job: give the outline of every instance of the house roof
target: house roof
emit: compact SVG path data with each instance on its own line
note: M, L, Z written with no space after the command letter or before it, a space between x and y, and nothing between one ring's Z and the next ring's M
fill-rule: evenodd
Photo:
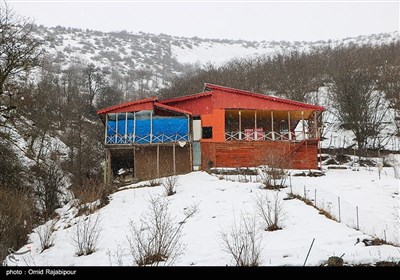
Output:
M240 94L259 98L269 100L275 102L283 103L298 106L320 111L324 111L326 109L325 108L321 106L313 105L288 99L281 98L253 92L222 86L206 83L205 84L205 90L220 90L237 94Z
M285 104L297 106L305 109L312 110L323 111L326 109L321 106L313 105L288 99L281 98L243 90L207 83L205 83L204 88L204 92L178 97L162 100L159 101L156 97L148 98L135 101L127 102L102 109L98 110L96 114L101 115L108 113L117 112L121 112L121 109L132 107L142 104L148 103L152 103L151 106L155 106L166 110L192 115L192 112L173 106L166 105L171 104L183 102L190 100L212 96L213 90L217 91L218 90L251 97L270 101Z
M179 97L176 97L162 100L158 101L165 104L172 103L194 99L209 96L213 95L212 94L212 92L201 92L203 93L199 93L187 95Z
M135 101L127 102L120 104L101 109L97 111L97 115L102 115L108 113L120 112L120 110L124 108L128 108L132 109L133 106L146 103L152 103L152 106L160 108L169 111L182 113L191 115L191 112L187 111L186 110L174 107L164 104L157 102L157 98L153 97L151 98L143 99Z
M206 97L212 95L212 90L219 90L236 94L244 95L262 99L280 103L303 107L304 108L314 110L323 111L326 109L321 106L313 105L288 99L281 98L253 92L238 89L207 83L206 82L204 86L205 92L199 93L178 97L162 100L158 102L166 104L181 102L193 99Z
M157 107L170 111L177 112L185 114L192 115L192 113L188 111L178 108L166 105L159 102L155 102L154 105L156 107Z
M152 102L154 103L158 99L155 97L150 97L152 98L148 98L134 101L127 102L112 106L101 109L97 111L97 114L100 115L108 113L112 113L113 111L118 110L123 108L132 106L145 103Z

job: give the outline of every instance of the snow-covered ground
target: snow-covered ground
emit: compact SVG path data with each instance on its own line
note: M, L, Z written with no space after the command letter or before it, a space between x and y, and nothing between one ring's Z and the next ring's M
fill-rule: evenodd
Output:
M306 265L319 265L327 261L330 256L343 256L344 261L349 264L373 263L380 261L400 261L400 248L391 245L367 246L362 242L357 243L357 239L372 239L371 235L384 239L381 230L385 229L387 241L398 242L399 232L395 233L395 211L399 204L399 180L394 178L393 167L385 167L379 180L376 168L361 167L359 171L326 169L326 177L304 177L290 176L293 193L304 193L305 186L307 198L313 200L317 189L317 205L331 211L337 217L335 203L339 195L341 200L341 223L329 219L319 214L318 210L297 199L281 200L286 214L282 230L271 232L264 231L260 222L259 231L262 235L261 266L303 265L312 240L316 238ZM218 266L233 265L231 257L222 251L221 231L228 232L234 220L238 221L241 214L255 215L254 198L257 194L273 193L275 191L260 189L260 183L251 182L244 183L221 180L217 176L202 172L194 172L179 176L179 186L175 195L163 198L169 200L171 212L178 222L184 218L183 209L194 204L198 204L198 212L184 224L182 241L187 244L185 252L174 265ZM72 202L58 211L61 218L57 221L53 235L55 245L39 254L38 236L34 233L30 235L30 243L31 253L16 257L20 261L8 265L41 265L48 266L57 265L70 266L105 265L118 265L114 258L110 259L107 253L122 253L123 265L133 265L133 260L129 252L126 237L129 233L129 221L138 222L141 216L147 209L150 197L164 196L164 190L161 186L135 188L142 183L126 187L111 195L110 203L92 215L99 215L101 220L100 238L96 252L87 256L76 256L74 247L70 242L72 234L76 228L76 208L71 206ZM359 207L359 231L349 226L355 225L349 220L355 217L355 206ZM288 187L279 192L283 199L292 190ZM25 245L20 251L27 250Z

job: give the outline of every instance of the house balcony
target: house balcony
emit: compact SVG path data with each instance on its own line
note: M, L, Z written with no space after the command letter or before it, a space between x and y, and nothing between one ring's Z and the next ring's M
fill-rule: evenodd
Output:
M316 112L292 111L278 111L256 110L225 110L225 141L292 141L296 142L311 139L319 139L317 125Z
M186 142L190 140L189 131L189 116L165 116L155 115L153 111L141 111L139 112L131 112L112 114L107 114L106 117L105 140L105 145L122 145L145 144L177 143L182 142Z

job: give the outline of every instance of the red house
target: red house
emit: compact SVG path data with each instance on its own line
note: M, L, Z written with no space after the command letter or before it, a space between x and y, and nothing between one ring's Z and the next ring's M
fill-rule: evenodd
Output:
M98 113L106 125L105 134L108 168L108 181L120 167L133 169L134 177L144 179L188 172L201 169L206 170L212 167L248 167L266 164L271 155L285 159L289 167L295 169L318 169L317 159L319 139L317 119L324 108L291 100L205 83L204 92L191 95L163 100L152 98L129 102L99 110Z

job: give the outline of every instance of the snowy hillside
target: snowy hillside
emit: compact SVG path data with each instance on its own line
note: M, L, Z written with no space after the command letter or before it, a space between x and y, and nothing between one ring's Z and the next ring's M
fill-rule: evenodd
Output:
M57 56L54 63L63 69L76 62L92 63L108 71L114 70L125 76L131 71L144 70L150 71L152 75L158 79L157 83L161 86L163 82L169 82L174 75L178 75L193 67L186 64L201 66L207 63L220 64L234 58L298 50L306 51L318 47L329 45L333 46L341 44L363 44L367 43L378 44L389 43L400 39L400 32L376 34L368 36L361 36L335 41L298 42L276 41L260 41L226 40L177 37L164 34L134 33L125 31L105 33L98 31L61 27L52 27L36 26L36 36L44 40L46 53Z
M316 238L306 265L324 265L331 256L343 257L345 264L373 264L384 261L400 261L400 248L390 245L369 246L373 240L386 240L391 243L399 244L398 226L399 182L394 176L394 168L385 167L379 180L377 168L361 167L358 171L329 169L325 169L325 177L308 177L296 176L300 171L293 171L290 181L292 186L278 191L260 189L260 183L255 183L255 177L240 178L242 182L225 180L237 178L237 176L210 175L204 172L194 172L179 176L179 185L176 195L165 197L162 186L150 187L143 187L144 182L122 188L111 196L109 205L90 215L91 219L99 216L100 226L99 242L94 253L86 256L77 256L72 242L79 218L73 201L58 211L58 215L52 235L54 245L40 253L38 236L35 232L30 235L30 243L19 250L21 251L31 250L28 254L12 256L16 259L8 260L8 265L81 266L91 265L100 266L135 265L127 241L130 234L129 225L130 221L138 224L149 204L150 197L158 197L169 202L169 208L176 224L183 220L185 210L192 205L197 205L197 212L184 223L182 242L187 245L182 256L176 261L175 265L192 266L217 266L234 265L232 258L222 250L221 232L229 232L234 222L239 223L241 215L246 214L257 219L256 231L262 236L260 264L264 266L303 265L312 240ZM259 195L273 197L273 193L278 193L285 214L281 230L273 231L264 231L265 227L258 218L254 205L255 198ZM331 220L320 214L317 209L297 199L286 199L291 191L299 197L305 198L313 204L331 214L337 221ZM338 196L340 200L341 210L338 209Z

